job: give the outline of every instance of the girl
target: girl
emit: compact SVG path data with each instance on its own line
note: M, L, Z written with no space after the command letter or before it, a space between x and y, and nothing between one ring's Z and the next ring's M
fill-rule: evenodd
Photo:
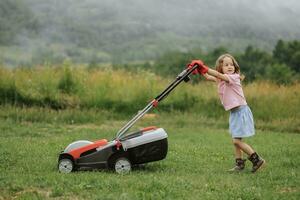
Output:
M265 164L265 160L260 157L254 150L252 147L245 143L242 139L248 137L255 135L253 116L251 111L247 104L241 85L241 81L243 78L240 74L240 69L238 64L234 57L229 54L224 54L219 57L216 62L216 70L211 69L204 65L201 60L193 60L191 64L193 67L196 63L199 67L198 72L202 74L207 80L216 82L218 85L218 92L221 102L224 107L226 111L230 111L229 125L229 129L232 136L232 140L235 150L235 167L228 171L242 171L245 167L245 161L247 160L242 158L242 151L248 155L248 159L252 162L253 165L252 172L255 172Z

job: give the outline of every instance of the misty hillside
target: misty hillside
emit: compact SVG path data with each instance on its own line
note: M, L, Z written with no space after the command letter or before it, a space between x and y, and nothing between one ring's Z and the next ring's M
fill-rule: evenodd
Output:
M3 53L2 58L4 63L36 63L41 62L40 58L63 60L69 58L76 62L88 62L92 60L96 62L126 62L142 60L150 60L156 58L166 51L175 50L184 51L195 48L200 48L205 51L220 46L224 46L228 49L235 51L243 50L249 44L267 50L271 50L278 39L290 40L295 39L300 39L300 3L295 0L280 1L276 0L254 0L250 1L244 0L230 0L226 1L208 0L189 0L185 1L171 0L93 0L1 0L0 7L0 46ZM12 51L18 53L18 62L11 55Z

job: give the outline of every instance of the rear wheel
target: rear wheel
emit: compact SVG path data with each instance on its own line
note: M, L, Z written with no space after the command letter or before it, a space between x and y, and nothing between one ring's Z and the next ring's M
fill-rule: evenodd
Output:
M128 159L124 157L122 157L118 158L115 162L114 166L114 170L119 174L125 174L130 172L132 168L131 163Z
M114 171L119 174L124 174L129 173L132 169L132 165L127 152L119 152L111 157L108 162L109 169L113 170Z
M59 160L58 167L59 172L64 173L69 173L75 170L75 168L74 164L72 160L67 158L62 158L64 159Z

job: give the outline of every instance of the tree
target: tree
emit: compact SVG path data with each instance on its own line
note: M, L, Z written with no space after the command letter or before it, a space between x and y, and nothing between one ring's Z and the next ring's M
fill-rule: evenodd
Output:
M222 47L218 47L214 49L206 55L203 59L204 59L206 64L213 68L214 68L216 61L220 55L221 56L223 54L228 53L228 50L224 47L220 46Z
M297 72L300 72L300 48L298 51L294 52L291 58L290 62L291 68Z
M267 66L266 70L266 74L265 77L270 80L278 84L288 84L293 82L294 76L294 72L288 67L284 64L273 64L275 65L271 65Z
M180 51L170 51L165 53L160 57L156 60L152 67L154 71L158 74L164 75L167 76L171 76L178 75L178 73L182 71L192 60L196 59L200 59L206 62L207 62L207 55L204 54L200 48L196 48L189 51L182 52Z
M288 58L286 57L287 51L287 47L286 43L282 40L278 40L277 44L276 44L274 49L273 52L273 57L277 62L282 63L287 63Z
M273 51L273 57L278 63L285 64L293 70L297 72L300 72L300 41L296 41L296 40L288 42L285 42L281 40L279 40L276 45Z
M265 74L266 66L271 64L273 63L271 55L270 55L266 52L256 49L251 46L248 46L243 54L239 56L237 56L237 59L241 68L241 72L245 74L248 81L252 81L257 78L264 75Z
M169 76L177 75L183 68L185 66L191 61L191 55L190 55L187 53L182 53L177 51L175 52L169 52L165 54L160 58L157 60L154 66L154 71L159 74Z

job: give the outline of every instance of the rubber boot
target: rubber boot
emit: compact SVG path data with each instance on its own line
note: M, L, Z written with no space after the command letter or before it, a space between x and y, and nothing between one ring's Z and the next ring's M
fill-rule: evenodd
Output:
M257 171L259 169L265 164L265 160L263 159L255 152L256 153L251 154L248 159L252 162L253 166L251 172L253 172L253 173Z
M246 159L237 158L236 160L236 164L234 168L233 166L233 168L228 170L230 172L238 172L242 171L245 167L245 165Z

